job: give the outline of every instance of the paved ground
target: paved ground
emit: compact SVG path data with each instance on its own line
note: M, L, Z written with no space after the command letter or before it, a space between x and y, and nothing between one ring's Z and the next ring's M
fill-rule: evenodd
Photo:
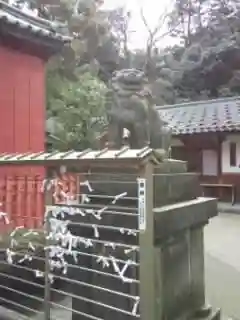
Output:
M206 255L205 259L206 271L206 289L209 302L214 306L222 308L223 313L235 320L240 320L240 242L240 215L225 214L221 214L212 220L205 230L205 245Z
M240 204L237 204L231 205L231 203L219 202L218 204L218 208L219 212L223 213L227 213L238 214L240 215Z

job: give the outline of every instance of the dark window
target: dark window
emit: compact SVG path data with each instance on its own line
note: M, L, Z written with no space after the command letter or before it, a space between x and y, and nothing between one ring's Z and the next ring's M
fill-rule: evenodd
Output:
M186 150L183 146L179 146L177 147L172 147L171 154L171 158L174 159L184 161L186 161Z
M236 162L236 154L237 156L236 149L236 143L232 142L230 144L230 166L232 167L236 167L237 163Z

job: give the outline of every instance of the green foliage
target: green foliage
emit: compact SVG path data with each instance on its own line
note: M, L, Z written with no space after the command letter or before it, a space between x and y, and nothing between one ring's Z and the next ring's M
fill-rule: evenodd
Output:
M116 50L108 22L108 15L100 10L103 1L97 0L79 0L77 1L58 1L58 5L51 8L51 14L59 21L65 21L67 32L72 37L72 41L66 46L61 54L50 61L48 66L47 83L47 130L53 138L51 144L53 149L64 150L74 149L79 150L94 146L97 134L102 132L102 128L106 121L105 108L105 99L106 87L100 79L108 80L111 73L116 67L116 62L118 58L118 51Z
M52 116L56 125L49 129L49 130L57 139L53 147L59 150L67 150L71 149L80 150L93 146L97 134L101 131L106 119L105 110L105 101L106 85L97 78L88 73L80 75L77 81L70 81L66 78L62 77L57 73L48 74L48 91L47 98L48 116L51 120Z
M239 65L240 47L239 35L240 27L240 0L188 0L175 0L175 6L173 11L171 24L175 24L176 28L173 35L183 40L181 46L172 50L171 58L168 57L168 63L167 67L174 71L175 76L173 79L175 89L180 97L184 99L206 99L212 97L217 98L217 97L234 95L240 92L240 87L237 80L239 75L236 71L240 69ZM180 53L177 60L174 56L176 52Z
M43 229L37 229L17 228L16 230L10 233L6 232L0 236L0 246L1 250L8 250L12 253L8 253L11 257L12 262L16 262L24 258L25 255L32 256L44 257L44 248L47 244L45 234ZM42 263L38 259L36 269L40 269L44 270ZM3 264L0 268L1 271L9 270L9 265ZM42 264L41 269L39 264Z
M47 244L46 239L44 232L44 230L39 229L35 229L19 228L21 229L16 229L9 237L9 247L15 252L26 254L29 250L30 252L31 250L29 246L29 243L31 243L33 247L37 250L42 251L43 249L46 245Z

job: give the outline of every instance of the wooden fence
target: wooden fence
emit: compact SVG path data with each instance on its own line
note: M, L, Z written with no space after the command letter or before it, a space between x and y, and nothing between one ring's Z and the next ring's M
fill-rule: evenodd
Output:
M1 203L0 211L7 212L11 223L7 226L11 229L22 226L29 228L37 228L42 227L45 209L45 200L43 190L43 182L45 178L43 175L22 174L17 175L5 174L0 175L0 205ZM73 196L77 193L77 182L78 178L76 174L62 174L57 177L54 188L55 200L56 203L61 202L65 199L61 196L61 191ZM0 220L0 230L6 230L6 225Z

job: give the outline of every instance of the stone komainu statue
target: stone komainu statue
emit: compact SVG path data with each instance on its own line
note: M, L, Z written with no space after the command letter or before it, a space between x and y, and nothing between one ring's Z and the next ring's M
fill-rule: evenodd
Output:
M147 87L147 80L143 72L135 69L128 69L115 72L112 81L112 89L108 95L107 104L109 126L108 137L108 142L109 148L118 149L122 147L123 143L123 133L125 128L130 132L129 141L130 147L134 149L140 149L148 146L154 149L163 149L168 153L170 149L171 139L171 135L170 131L160 117L153 104L150 90Z

